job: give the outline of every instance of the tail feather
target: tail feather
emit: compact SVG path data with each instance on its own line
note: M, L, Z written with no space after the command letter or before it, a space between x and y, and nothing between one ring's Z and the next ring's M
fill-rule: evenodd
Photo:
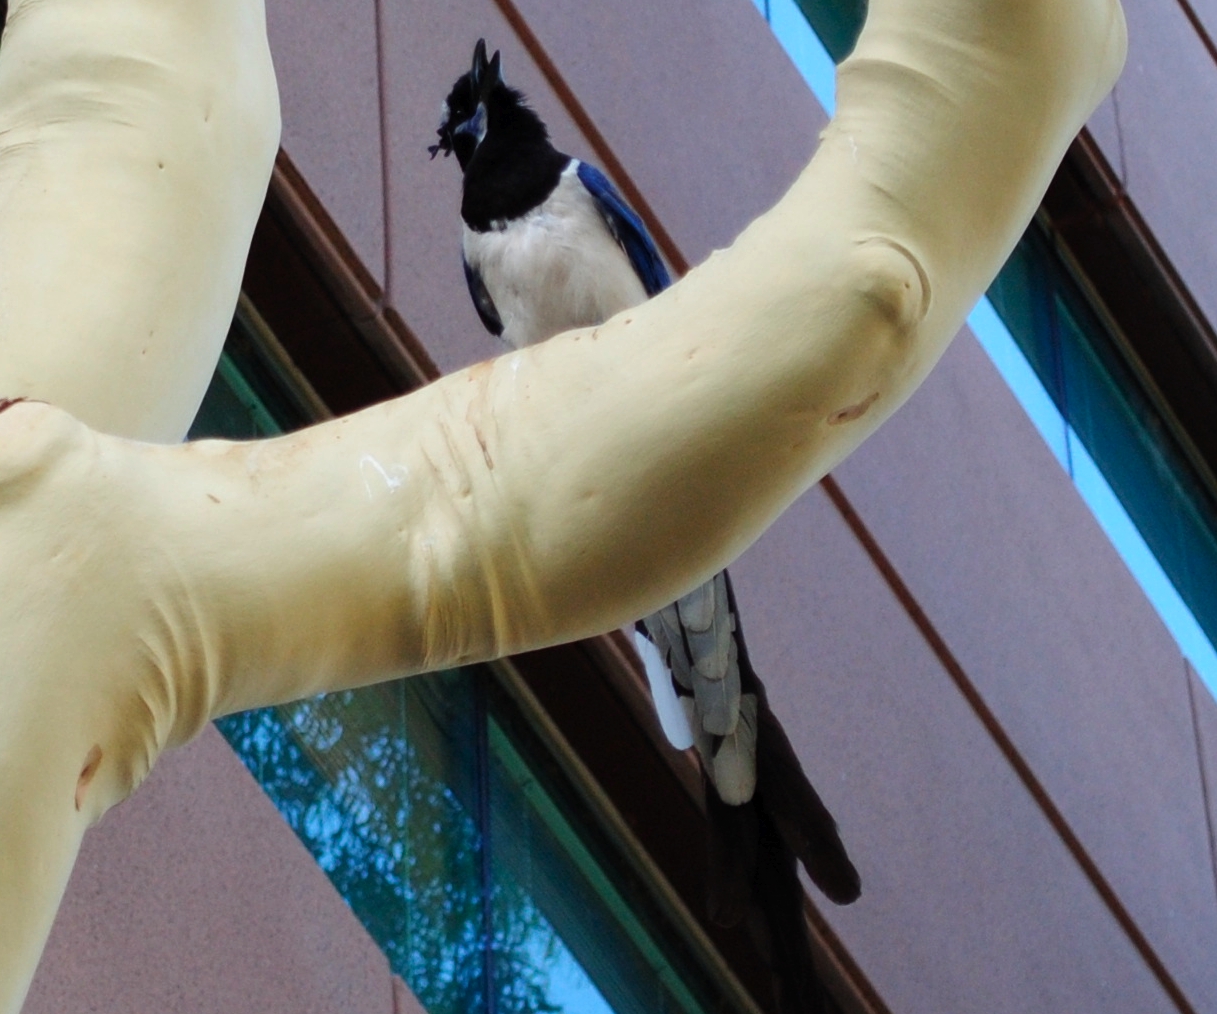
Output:
M692 687L702 726L707 733L726 737L734 732L739 713L741 689L737 647L733 636L735 627L726 592L725 572L721 572L691 595L697 607L686 610L685 603L689 596L676 603L689 656ZM690 618L698 619L700 626L695 626Z
M776 1008L783 1014L827 1014L831 1010L827 994L815 969L812 944L803 907L803 891L797 875L797 863L762 808L759 822L760 832L756 881L756 896L767 927L770 944L770 965L773 973Z
M708 733L722 736L733 734L737 722L741 689L734 634L737 625L729 605L724 574L720 573L682 598L644 619L640 627L659 649L678 688L692 693L695 703L696 724Z
M849 904L861 895L860 878L842 842L833 817L809 781L749 659L729 575L725 570L700 588L636 625L637 637L665 732L674 744L694 744L700 757L709 828L707 847L707 908L710 919L724 926L746 926L769 965L774 983L774 1009L784 1014L819 1014L832 1008L815 971L797 869L800 862L813 882L836 904ZM687 738L673 738L666 712L679 711ZM724 720L729 715L730 732L716 733Z
M735 732L741 705L741 684L738 666L734 660L735 652L733 644L729 650L730 658L728 672L722 679L708 680L702 677L697 669L692 670L693 695L696 706L698 724L706 733L716 736L730 736Z
M694 728L695 744L701 757L703 769L709 778L716 795L726 804L736 806L748 802L754 794L757 778L756 760L757 756L758 702L755 695L749 693L741 698L735 731L728 736L713 736Z
M861 895L861 880L840 838L835 820L806 776L782 726L765 701L762 689L758 718L756 763L758 794L763 797L763 806L792 853L798 857L812 881L836 904L850 904Z
M677 611L689 650L689 655L695 671L707 681L718 681L726 677L729 670L728 652L733 628L728 607L722 572L676 603Z
M703 769L703 779L707 818L710 828L707 845L707 910L710 920L724 927L738 926L748 915L753 901L760 835L758 807L750 805L729 805L722 801Z
M694 745L694 737L692 727L674 687L669 666L665 659L666 645L662 647L651 638L640 622L633 633L634 645L643 664L650 688L655 709L662 729L670 744L677 750L685 750Z
M707 817L709 822L707 908L710 919L721 926L746 928L770 972L774 1009L783 1014L826 1014L833 1009L814 966L813 947L802 906L803 890L797 874L798 861L764 807L760 793L750 803L734 807L721 802L707 780L705 784Z
M687 690L692 691L691 664L683 630L675 602L648 617L643 622L647 631L657 644L663 643L665 650L665 655L673 678L679 686Z
M850 904L861 895L860 877L841 839L834 819L809 780L780 722L770 707L764 686L751 664L742 629L737 629L735 638L738 645L741 680L745 691L757 696L756 766L757 794L765 811L793 854L797 856L810 878L828 898L838 904ZM727 574L726 585L732 615L738 616L733 587Z
M699 632L709 630L715 619L716 609L716 589L713 581L704 583L678 600L675 604L682 624L688 629Z

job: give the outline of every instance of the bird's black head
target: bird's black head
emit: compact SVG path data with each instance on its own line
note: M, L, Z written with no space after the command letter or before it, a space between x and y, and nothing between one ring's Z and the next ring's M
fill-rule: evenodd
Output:
M477 41L471 69L456 81L444 104L441 122L438 129L439 142L429 147L432 158L439 153L456 154L464 175L461 214L466 224L479 232L492 227L492 223L510 220L536 207L553 191L570 159L552 147L546 127L538 115L530 108L522 94L504 84L499 51L487 60L485 40Z
M457 80L444 103L438 130L439 142L428 149L433 159L441 150L445 156L455 153L463 171L467 166L474 153L487 134L493 93L498 89L507 90L502 78L500 52L496 51L491 59L487 59L485 40L479 39L475 48L471 69Z
M475 47L471 69L457 80L443 104L440 124L437 130L439 142L427 148L433 158L442 151L446 156L455 153L463 171L467 171L475 153L482 147L489 135L501 149L529 152L529 158L538 150L550 150L548 134L544 124L528 105L520 92L507 86L503 80L500 54L498 50L488 60L485 40L479 39Z

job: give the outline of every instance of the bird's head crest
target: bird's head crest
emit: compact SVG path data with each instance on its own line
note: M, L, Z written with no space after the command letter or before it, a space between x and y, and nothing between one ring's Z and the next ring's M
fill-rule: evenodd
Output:
M442 151L445 156L455 153L463 169L484 137L487 127L487 106L490 95L498 87L503 85L501 55L497 49L488 60L485 39L479 39L476 44L470 70L457 80L442 107L441 121L437 130L439 142L428 147L432 159Z
M474 90L481 99L485 99L495 86L503 83L501 68L501 54L497 49L488 61L485 40L480 38L475 46L470 73Z

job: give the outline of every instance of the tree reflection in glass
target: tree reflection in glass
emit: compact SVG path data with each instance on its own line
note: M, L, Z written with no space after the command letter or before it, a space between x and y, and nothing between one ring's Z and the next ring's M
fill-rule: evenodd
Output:
M403 977L432 1014L467 1014L488 1009L486 990L489 968L500 968L493 1010L505 1014L560 1011L547 997L547 970L536 957L561 949L551 928L524 890L496 888L495 909L502 913L490 946L486 947L479 803L474 673L458 670L328 696L226 718L217 724L388 957L393 970Z

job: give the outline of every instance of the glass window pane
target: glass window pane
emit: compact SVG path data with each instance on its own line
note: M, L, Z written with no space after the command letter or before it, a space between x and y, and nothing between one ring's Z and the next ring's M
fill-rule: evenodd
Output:
M613 879L598 861L586 839L499 721L492 716L488 728L492 814L492 849L496 899L495 922L497 936L530 940L520 951L544 954L553 980L561 980L562 992L551 990L551 999L562 1002L558 1009L573 1014L606 1009L627 1014L697 1013L702 1009L672 965L656 935L635 912ZM540 919L522 935L514 924L514 898L529 896Z
M433 1014L459 1014L484 1009L485 975L482 933L481 836L478 829L473 678L462 670L331 695L222 719L218 726L388 957L391 967L407 981Z

